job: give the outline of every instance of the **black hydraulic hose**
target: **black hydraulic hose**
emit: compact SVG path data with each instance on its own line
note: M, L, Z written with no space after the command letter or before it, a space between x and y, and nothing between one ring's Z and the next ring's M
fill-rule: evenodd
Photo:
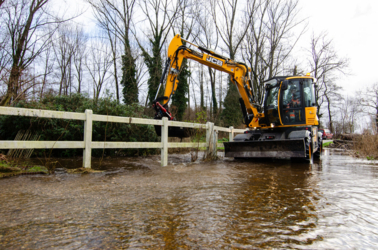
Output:
M201 49L201 51L211 55L218 58L225 60L227 60L229 59L225 57L216 53L215 53L212 51L206 48L199 46L198 47L200 51Z
M252 86L250 78L248 81L248 84L252 94L252 101L256 100L255 99L254 92ZM248 67L245 63L239 62L236 63L243 65L246 69L245 77L248 77ZM246 89L246 91L249 96L249 93Z
M239 98L239 101L241 109L243 116L244 119L243 119L245 123L243 123L247 125L249 124L248 122L248 118L245 104L242 98Z
M239 64L243 65L246 69L245 77L246 76L247 78L248 74L248 68L246 64L241 62L236 62Z
M168 69L170 65L170 58L168 58L166 62L164 70L160 80L160 82L155 98L155 101L160 90L162 84L164 80L167 73Z
M170 58L168 58L166 62L164 70L162 76L160 80L160 85L164 80L165 76L170 65Z

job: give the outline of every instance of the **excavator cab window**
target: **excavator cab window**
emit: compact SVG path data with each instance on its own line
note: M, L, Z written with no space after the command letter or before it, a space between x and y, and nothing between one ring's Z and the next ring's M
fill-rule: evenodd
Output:
M305 123L304 101L303 94L303 84L302 79L293 79L289 80L287 89L281 91L281 115L282 121L284 125L297 124L301 124Z
M312 79L304 79L303 82L304 101L305 108L306 107L310 107L315 106L315 101L314 88Z
M278 105L279 84L275 84L277 85L267 87L266 94L264 109L265 117L269 120L265 122L268 124L273 123L279 124Z

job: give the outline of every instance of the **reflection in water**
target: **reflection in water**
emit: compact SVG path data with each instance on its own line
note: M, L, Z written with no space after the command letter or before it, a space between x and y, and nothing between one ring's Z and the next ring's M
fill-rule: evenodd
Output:
M165 168L159 167L158 156L144 158L105 160L100 167L106 172L86 175L69 175L62 169L54 176L24 176L0 180L0 248L88 249L141 248L191 249L228 248L301 248L305 249L344 248L373 248L378 242L376 226L378 221L377 166L334 152L326 151L323 159L312 166L305 164L281 160L271 161L239 161L227 159L209 163L190 163L189 155L172 155L169 159L174 164ZM60 162L72 167L74 160Z

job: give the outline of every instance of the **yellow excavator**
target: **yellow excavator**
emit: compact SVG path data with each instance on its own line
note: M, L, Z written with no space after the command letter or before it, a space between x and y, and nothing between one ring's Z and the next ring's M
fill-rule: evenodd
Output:
M165 80L164 96L160 97L155 96L152 107L156 110L155 119L166 117L170 120L174 119L168 108L168 103L175 92L179 83L178 78L184 58L196 61L204 65L229 74L231 82L235 84L240 95L239 100L247 130L242 134L236 135L231 142L224 142L225 152L225 157L244 158L301 158L312 162L313 157L320 157L322 146L322 139L318 132L318 121L314 90L316 80L308 74L304 76L276 76L264 82L265 92L263 105L259 104L254 95L250 75L250 70L246 64L232 60L203 47L194 44L181 38L178 34L172 39L168 49L168 56L157 93L158 93ZM173 127L169 132L169 137L185 137L190 134L183 129ZM196 50L187 47L184 43L194 46ZM158 134L160 129L155 129Z

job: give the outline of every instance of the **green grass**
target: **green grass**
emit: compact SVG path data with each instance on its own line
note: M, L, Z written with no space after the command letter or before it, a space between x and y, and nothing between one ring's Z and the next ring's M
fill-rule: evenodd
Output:
M42 172L46 173L49 171L43 166L34 166L32 167L27 169L26 172L30 172L28 173L35 172Z
M326 147L330 145L331 144L333 144L333 142L325 142L327 143L323 143L323 147Z
M15 176L24 173L38 173L36 172L43 173L48 173L48 171L45 167L41 166L32 166L30 167L26 165L18 165L10 164L6 162L0 162L0 178L5 177Z

